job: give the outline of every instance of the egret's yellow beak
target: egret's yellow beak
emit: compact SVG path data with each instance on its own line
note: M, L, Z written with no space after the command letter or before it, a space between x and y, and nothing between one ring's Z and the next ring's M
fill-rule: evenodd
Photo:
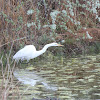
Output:
M58 46L63 46L65 45L58 44Z

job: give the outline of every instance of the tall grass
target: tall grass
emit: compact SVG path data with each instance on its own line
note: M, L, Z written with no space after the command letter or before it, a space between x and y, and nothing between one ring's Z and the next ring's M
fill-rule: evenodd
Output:
M0 78L1 78L0 87L0 99L3 100L7 100L9 96L9 95L13 95L12 96L12 99L17 96L18 99L20 96L18 92L19 91L15 91L18 90L18 85L17 87L18 83L15 84L14 82L14 78L13 74L15 67L15 61L14 63L12 59L11 61L11 53L13 45L13 44L12 42L11 48L9 52L9 54L3 55L1 57L0 62L1 68L0 69L1 73L1 77ZM9 92L13 91L12 92L12 94ZM3 59L4 58L6 59Z

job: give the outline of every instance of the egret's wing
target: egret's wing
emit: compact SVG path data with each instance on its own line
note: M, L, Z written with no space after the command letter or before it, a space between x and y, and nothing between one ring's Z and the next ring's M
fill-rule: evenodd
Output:
M28 60L32 58L33 54L36 50L36 48L32 45L28 45L26 46L22 49L17 52L13 57L13 59L17 60L21 59L22 60L26 60L24 59Z

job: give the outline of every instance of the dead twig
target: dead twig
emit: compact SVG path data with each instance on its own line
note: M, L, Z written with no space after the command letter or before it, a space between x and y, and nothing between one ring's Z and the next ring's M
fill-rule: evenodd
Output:
M0 46L1 47L2 47L8 44L13 42L14 43L16 41L18 41L26 38L30 36L25 36L27 37L23 37L19 39L16 39L12 41L6 43Z

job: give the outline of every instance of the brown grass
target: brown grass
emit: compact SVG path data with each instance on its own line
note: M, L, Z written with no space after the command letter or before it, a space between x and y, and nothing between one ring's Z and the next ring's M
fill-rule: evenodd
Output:
M30 44L35 43L33 44L38 44L38 40L39 36L43 37L43 34L47 34L50 35L50 31L51 32L53 31L49 29L51 28L46 28L40 27L42 28L38 29L34 26L32 26L29 28L26 27L27 22L35 22L37 27L38 27L37 12L37 7L40 12L39 11L38 17L40 21L41 25L42 26L48 23L52 24L52 21L50 16L50 12L54 10L60 10L58 11L66 10L66 11L70 17L71 18L75 20L76 18L76 20L81 22L81 25L79 26L83 27L83 26L88 28L88 27L93 29L93 27L97 27L99 26L98 21L99 20L95 19L95 14L91 13L84 8L80 7L74 7L74 9L73 10L75 15L73 16L70 15L69 10L69 9L64 6L67 5L69 5L63 0L61 1L46 0L46 4L48 5L45 5L43 1L41 1L33 0L33 2L29 1L15 0L5 0L7 1L1 0L0 3L0 9L1 13L0 18L0 47L2 47L2 51L4 48L5 50L10 49L10 45L8 44L12 43L13 40L20 40L14 42L14 47L13 45L14 50L18 49L21 44L25 45L26 44ZM66 22L66 25L68 29L75 33L78 33L79 29L77 28L78 26L71 22L71 20L64 18ZM61 27L61 30L57 30L54 32L58 33L58 38L60 34L60 36L63 37L63 34L67 34L68 33L65 29L64 31ZM28 9L33 9L34 11L35 12L31 15L27 15L27 10L30 10ZM56 24L60 23L59 24L61 25L62 20L61 20L57 17L62 16L60 14L57 16ZM86 4L86 2L80 1L80 4ZM86 14L84 15L79 13L83 11ZM100 11L100 10L98 7L98 16ZM54 36L55 40L57 40L57 37ZM74 1L72 1L72 3L77 3ZM95 35L99 37L96 37L100 39L100 37L97 35ZM88 7L91 8L91 5ZM62 37L60 40L63 39ZM40 5L37 4L40 3ZM24 38L23 39L19 39L22 38ZM27 37L25 38L22 37ZM66 4L64 5L62 4ZM69 37L71 37L70 35ZM59 3L60 2L60 5ZM66 36L65 37L66 39Z

